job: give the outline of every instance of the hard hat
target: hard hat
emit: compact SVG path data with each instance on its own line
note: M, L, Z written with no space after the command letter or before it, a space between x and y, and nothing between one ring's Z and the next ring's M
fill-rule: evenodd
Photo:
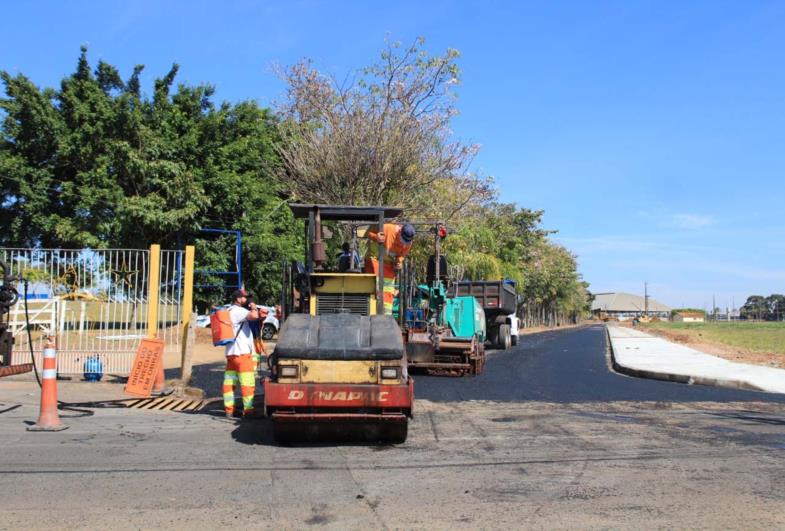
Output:
M402 241L406 243L411 243L415 236L416 231L414 227L410 224L407 223L403 225L400 233Z

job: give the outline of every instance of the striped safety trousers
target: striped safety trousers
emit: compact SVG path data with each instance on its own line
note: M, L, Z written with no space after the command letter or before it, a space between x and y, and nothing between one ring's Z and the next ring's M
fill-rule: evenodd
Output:
M235 409L235 400L234 387L239 382L242 397L244 414L253 410L253 401L255 389L255 373L256 363L250 353L243 355L227 356L227 363L224 376L223 387L223 393L224 407L227 414L233 414Z
M385 315L392 315L394 302L398 289L396 278L397 274L392 263L385 260L384 264L383 283L383 310ZM377 274L378 269L378 259L367 256L365 264L365 272Z

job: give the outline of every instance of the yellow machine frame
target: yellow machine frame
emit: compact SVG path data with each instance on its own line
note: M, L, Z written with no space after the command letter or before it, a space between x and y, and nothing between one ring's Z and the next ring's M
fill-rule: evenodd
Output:
M312 277L325 279L323 285L314 288L313 295L310 300L309 314L313 315L317 315L317 299L320 294L369 294L370 298L370 315L377 315L377 301L376 278L376 274L360 273L312 273Z

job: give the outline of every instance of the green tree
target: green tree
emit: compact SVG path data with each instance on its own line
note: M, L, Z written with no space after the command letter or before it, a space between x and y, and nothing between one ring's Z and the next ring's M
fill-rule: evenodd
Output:
M760 320L766 318L769 310L766 298L759 295L753 295L749 297L740 310L741 316L746 319L756 319Z
M768 311L767 320L780 321L785 317L785 295L779 294L773 294L765 298Z
M24 76L0 72L6 92L0 103L4 116L0 144L0 200L6 213L0 221L0 244L44 247L145 248L154 242L171 249L196 241L198 267L215 270L230 267L235 252L227 240L202 238L201 227L216 227L243 231L246 285L266 301L272 302L280 289L280 262L296 256L302 232L287 209L280 207L287 192L274 177L279 163L277 152L281 141L276 116L252 102L214 104L212 85L174 86L179 66L175 64L163 77L155 79L152 97L142 97L139 76L144 67L138 64L125 82L116 68L102 61L92 70L86 48L82 48L75 71L63 80L58 89L40 89Z

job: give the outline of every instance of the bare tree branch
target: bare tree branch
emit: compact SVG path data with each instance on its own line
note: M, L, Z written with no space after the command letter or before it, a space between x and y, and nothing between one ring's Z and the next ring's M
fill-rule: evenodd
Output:
M379 63L361 70L358 78L347 76L342 84L318 71L306 60L278 72L287 85L286 100L279 109L285 119L283 129L286 142L279 147L282 163L278 176L297 200L343 204L397 204L412 213L425 214L439 202L428 198L434 187L452 187L452 205L438 205L446 215L452 216L478 197L487 195L487 184L468 172L479 147L454 141L448 124L456 112L450 86L458 81L457 51L449 49L443 56L429 57L422 49L422 39L417 39L410 47L402 49L399 44L388 41Z

